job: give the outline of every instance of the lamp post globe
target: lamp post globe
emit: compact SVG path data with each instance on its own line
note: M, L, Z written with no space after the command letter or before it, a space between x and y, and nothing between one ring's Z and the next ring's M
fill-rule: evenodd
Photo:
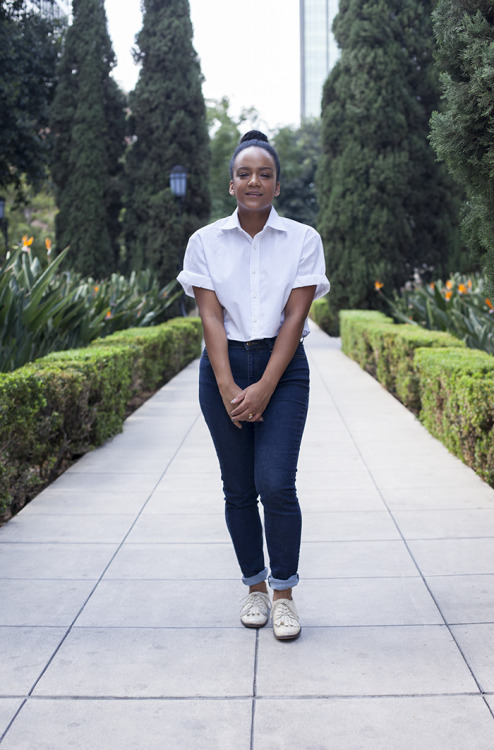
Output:
M175 165L170 172L170 187L174 196L179 199L179 208L180 216L182 215L183 207L187 186L187 170L181 165ZM179 299L179 304L181 315L186 317L185 294L182 292Z
M175 165L170 172L170 187L174 196L181 198L184 198L186 194L187 184L187 171L182 165Z

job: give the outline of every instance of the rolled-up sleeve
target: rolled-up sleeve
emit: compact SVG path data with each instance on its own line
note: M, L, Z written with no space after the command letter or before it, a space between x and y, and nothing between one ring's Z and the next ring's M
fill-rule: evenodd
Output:
M193 286L208 289L214 291L214 287L212 282L202 241L198 233L194 233L189 240L185 253L183 269L178 276L177 279L188 296L194 297Z
M314 300L324 295L330 290L330 283L326 276L325 261L322 241L320 235L314 230L309 230L306 235L300 258L296 278L292 288L297 288L316 285Z

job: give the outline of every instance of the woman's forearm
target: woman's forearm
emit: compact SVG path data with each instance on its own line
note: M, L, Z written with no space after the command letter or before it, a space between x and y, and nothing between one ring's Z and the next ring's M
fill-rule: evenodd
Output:
M233 387L234 383L228 352L228 345L227 338L223 323L217 317L205 315L202 319L205 344L209 360L213 369L220 392L223 388Z
M194 293L203 325L203 331L207 354L215 375L216 381L226 407L240 389L236 385L232 374L228 351L228 345L223 316L223 309L213 291L194 287Z

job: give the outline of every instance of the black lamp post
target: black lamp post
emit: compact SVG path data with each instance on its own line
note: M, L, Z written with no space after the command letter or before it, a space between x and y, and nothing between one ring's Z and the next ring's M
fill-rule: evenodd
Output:
M182 165L175 165L170 172L170 187L173 194L179 200L180 210L179 215L182 215L187 186L187 171ZM186 316L185 301L185 293L181 294L179 303L181 316ZM181 270L182 265L181 263L180 270Z
M0 224L2 228L4 237L5 245L5 252L8 253L8 221L5 215L5 198L0 197Z

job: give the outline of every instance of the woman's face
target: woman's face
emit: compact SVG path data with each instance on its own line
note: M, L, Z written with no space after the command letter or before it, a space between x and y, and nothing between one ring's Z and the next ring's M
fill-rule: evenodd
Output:
M239 208L250 211L263 211L270 207L274 198L280 194L280 184L276 179L276 165L272 156L262 147L252 146L241 151L235 159L233 170L233 177L229 189L230 195L235 196Z

